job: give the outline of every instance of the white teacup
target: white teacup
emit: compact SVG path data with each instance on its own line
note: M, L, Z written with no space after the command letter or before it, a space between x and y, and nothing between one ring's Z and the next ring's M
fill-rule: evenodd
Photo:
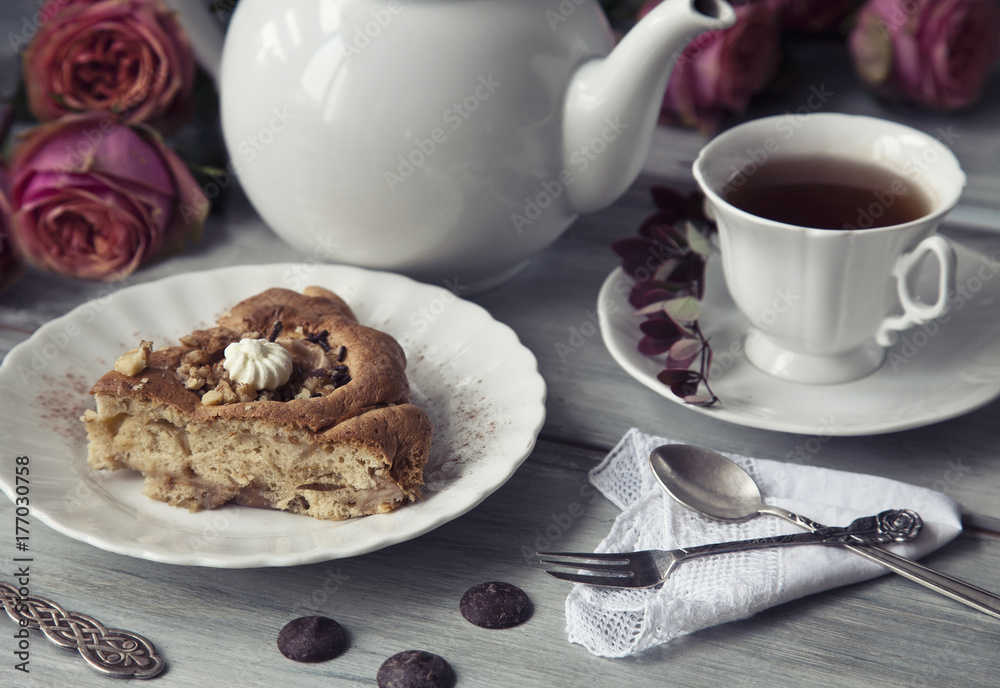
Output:
M876 118L814 112L808 115L788 115L752 120L722 133L701 150L693 168L695 178L707 197L718 224L724 275L733 300L752 324L746 339L746 355L758 368L778 377L805 383L839 383L861 378L879 369L898 332L939 317L946 312L950 293L954 290L956 257L954 247L935 231L942 218L957 203L967 180L953 154L939 140L911 128ZM925 215L901 224L865 229L818 229L765 219L735 207L726 197L752 177L764 164L789 157L832 157L887 167L899 174L899 179L920 188L931 206ZM933 303L924 303L914 291L919 276L925 270L935 271L938 288ZM873 192L871 205L858 207L859 227L884 212L893 199Z

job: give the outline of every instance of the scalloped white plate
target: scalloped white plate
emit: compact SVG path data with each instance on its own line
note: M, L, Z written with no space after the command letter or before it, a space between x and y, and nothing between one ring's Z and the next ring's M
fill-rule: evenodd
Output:
M124 289L86 304L48 323L7 355L0 367L0 439L9 458L0 474L0 487L9 498L16 495L13 456L29 456L31 513L59 532L109 551L166 563L220 567L286 566L358 555L418 536L467 512L508 480L532 449L544 419L545 385L534 358L509 327L494 320L483 308L460 299L446 289L419 283L401 276L344 266L278 264L234 267L184 274ZM86 464L86 438L79 416L93 403L87 390L109 368L120 353L147 338L159 349L195 328L210 326L216 317L240 300L273 286L300 289L310 283L329 288L347 301L361 322L392 334L406 351L413 401L430 414L435 430L425 478L424 499L386 514L331 523L289 513L235 506L193 513L142 496L142 477L134 471L92 472Z
M621 367L639 382L685 408L731 423L763 429L821 436L869 435L914 428L956 417L985 405L1000 395L1000 262L956 243L958 258L957 290L951 311L938 320L902 333L899 342L888 350L885 364L873 374L858 381L831 385L802 384L776 378L758 369L743 356L742 340L749 322L733 302L725 285L719 260L709 261L705 298L700 323L711 343L715 360L709 382L722 404L711 407L686 405L655 377L663 367L662 357L646 357L636 350L642 334L627 298L631 281L620 268L612 272L602 286L598 299L599 320L605 345ZM933 294L930 276L919 285Z

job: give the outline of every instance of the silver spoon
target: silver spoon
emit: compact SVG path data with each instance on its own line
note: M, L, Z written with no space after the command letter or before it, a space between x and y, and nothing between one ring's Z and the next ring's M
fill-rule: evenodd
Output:
M664 445L653 450L650 457L650 465L658 481L675 500L684 506L708 517L723 521L743 521L760 514L771 514L792 522L814 532L825 527L807 518L778 507L764 503L758 485L744 469L721 454L702 448L686 445ZM933 570L918 563L876 546L844 545L847 549L896 573L989 615L1000 618L1000 597L990 592Z

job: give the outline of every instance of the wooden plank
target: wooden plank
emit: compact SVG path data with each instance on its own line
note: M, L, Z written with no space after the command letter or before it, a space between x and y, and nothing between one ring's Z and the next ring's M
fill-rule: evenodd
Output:
M64 537L38 524L32 531L32 593L51 596L66 608L90 614L107 624L146 634L164 654L170 667L156 685L370 686L382 660L403 649L424 649L444 655L458 671L461 687L613 685L759 685L765 675L776 685L818 686L871 686L873 676L888 685L919 685L980 686L1000 671L1000 659L994 651L997 622L893 576L809 597L763 613L751 619L711 628L626 660L599 659L565 640L563 606L569 585L545 576L523 555L540 544L569 549L591 549L608 531L617 511L609 502L584 490L586 472L601 456L596 452L543 441L513 479L468 515L415 540L360 557L291 568L220 570L162 565L107 553ZM533 618L522 626L502 632L473 628L457 612L458 599L470 585L488 580L509 580L527 591L536 606ZM338 619L350 632L350 649L340 658L318 665L295 664L276 652L275 636L285 622L302 614L326 614ZM927 560L930 564L988 587L1000 588L1000 552L996 538L964 536ZM32 638L32 675L43 681L72 681L79 686L101 686L107 683L67 652L53 647L36 634ZM0 522L11 522L13 507L0 503ZM12 537L5 528L0 551L12 552ZM0 666L0 675L12 676L10 666Z
M564 606L568 586L541 573L528 556L538 547L590 550L609 532L618 511L587 488L586 474L631 426L722 450L877 474L944 490L966 508L970 530L925 561L929 565L987 588L1000 591L1000 459L995 429L1000 425L1000 403L928 428L871 437L835 438L810 452L807 437L724 424L669 402L625 375L610 357L593 325L598 287L618 262L608 245L617 238L631 236L651 209L649 186L660 182L691 186L690 164L707 138L694 132L659 128L644 175L613 207L583 218L509 284L471 298L514 329L536 356L549 388L546 424L535 452L509 482L470 513L418 539L360 557L291 568L228 570L163 565L113 554L63 536L36 522L32 527L32 591L112 625L146 634L165 655L169 667L156 686L372 686L380 662L399 650L420 648L440 653L455 666L461 687L561 688L621 685L864 687L872 686L994 686L1000 671L996 621L892 575L788 603L745 620L711 628L621 661L596 658L566 640ZM924 113L880 103L858 89L838 46L792 47L815 69L780 94L759 99L750 115L797 112L814 87L831 92L822 109L860 112L907 121L931 133L942 127L958 134L952 145L971 178L963 203L945 229L950 236L993 255L1000 218L1000 133L994 128L1000 89L988 89L983 106L958 114ZM123 284L93 284L30 271L24 280L0 295L0 354L4 354L42 323L110 290L186 271L229 265L311 260L275 237L238 192L210 222L204 243L177 257L144 268ZM77 658L32 634L30 676L14 672L11 622L0 622L1 685L109 685ZM463 621L456 608L467 587L488 580L507 580L523 587L535 602L535 615L526 625L504 631L485 631ZM326 614L338 619L350 632L350 648L341 658L318 665L295 664L278 654L274 640L283 623L302 614ZM7 0L0 16L0 27L15 31L38 10L35 0ZM14 553L12 527L0 527L0 558ZM0 499L0 523L13 523L14 505ZM0 460L7 471L14 446L0 446Z

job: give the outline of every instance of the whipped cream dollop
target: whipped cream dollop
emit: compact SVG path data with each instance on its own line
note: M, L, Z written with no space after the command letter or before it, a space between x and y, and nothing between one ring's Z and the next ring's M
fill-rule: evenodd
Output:
M224 367L234 381L250 385L256 390L273 390L287 382L293 369L293 360L291 354L279 344L262 339L245 339L229 344L224 351Z

